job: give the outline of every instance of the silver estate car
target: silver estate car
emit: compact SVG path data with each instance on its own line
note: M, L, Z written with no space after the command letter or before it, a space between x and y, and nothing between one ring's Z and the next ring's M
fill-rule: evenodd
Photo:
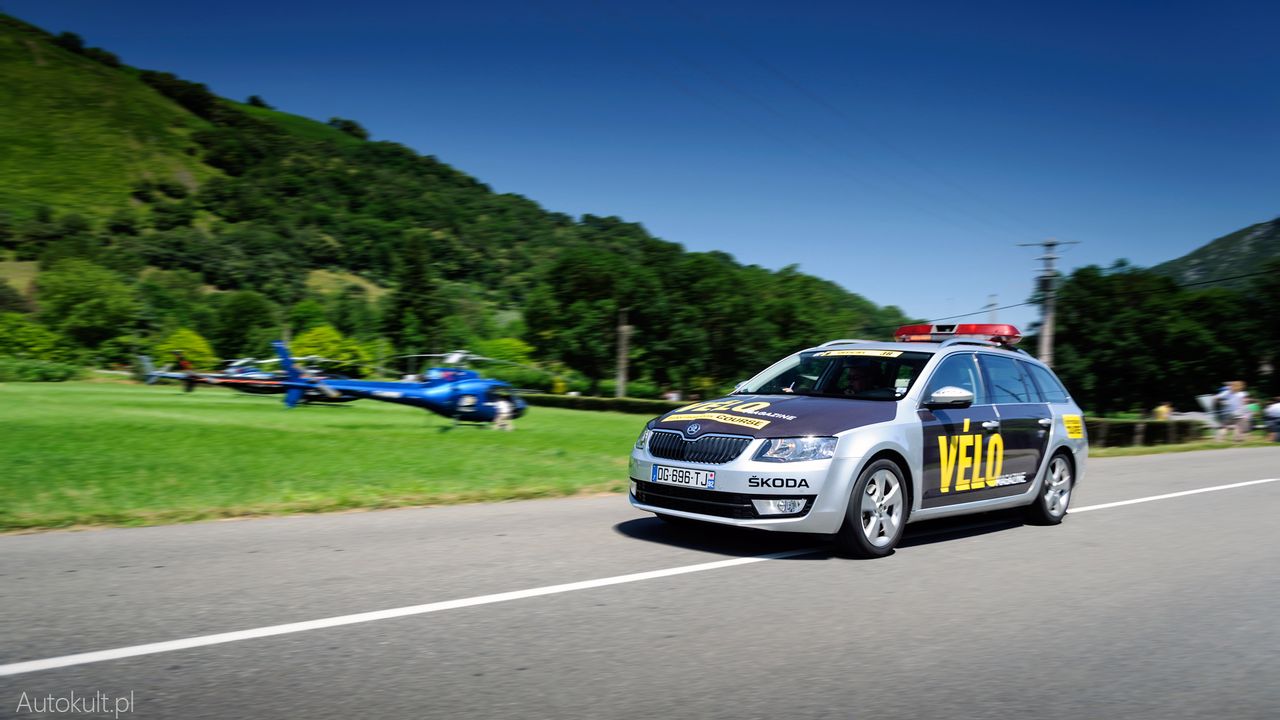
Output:
M1014 347L1021 334L1009 324L905 325L890 343L839 339L788 356L737 387L731 396L681 407L649 422L636 442L629 465L631 504L671 522L702 521L768 530L829 534L842 554L877 558L892 553L908 522L1022 506L1033 523L1058 524L1066 515L1073 488L1084 474L1088 450L1083 414L1050 368Z

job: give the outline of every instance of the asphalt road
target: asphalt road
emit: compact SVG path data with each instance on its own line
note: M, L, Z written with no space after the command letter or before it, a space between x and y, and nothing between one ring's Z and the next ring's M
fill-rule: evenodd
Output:
M1274 718L1280 716L1280 481L1110 507L1108 503L1280 476L1279 447L1094 460L1072 503L1079 511L1057 528L1023 526L1010 514L913 526L896 555L877 561L839 560L824 549L761 561L718 562L814 548L815 538L669 528L615 496L0 537L0 665L425 604L409 614L193 647L6 675L0 666L0 717L21 716L48 698L133 698L130 718L504 718L990 718ZM612 581L495 598L486 596L604 578Z

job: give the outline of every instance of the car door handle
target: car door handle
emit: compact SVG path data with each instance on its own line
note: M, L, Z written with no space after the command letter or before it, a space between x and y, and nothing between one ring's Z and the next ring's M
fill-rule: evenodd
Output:
M990 420L982 422L982 427L989 432L998 430L1000 426L1000 422L997 420Z
M1053 418L1042 418L1038 420L1040 426L1048 428L1048 427L1052 426L1053 422Z

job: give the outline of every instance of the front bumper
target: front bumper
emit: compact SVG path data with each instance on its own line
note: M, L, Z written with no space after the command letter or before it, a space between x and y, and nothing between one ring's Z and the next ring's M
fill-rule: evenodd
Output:
M752 459L763 441L754 440L736 460L721 464L697 463L654 458L646 449L633 449L629 469L631 484L628 500L638 509L654 513L730 525L778 531L809 533L835 533L843 523L851 481L859 459L845 458L787 463L761 462ZM715 472L715 489L706 489L652 482L653 465ZM767 515L759 513L751 499L803 498L803 511L789 515Z

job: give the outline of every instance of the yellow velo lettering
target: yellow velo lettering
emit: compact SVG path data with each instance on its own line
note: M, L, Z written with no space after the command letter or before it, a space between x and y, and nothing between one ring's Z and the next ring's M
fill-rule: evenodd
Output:
M997 481L1002 472L1003 458L1003 443L1002 436L998 433L992 435L988 442L987 457L985 470L986 482L986 487L994 487L997 483Z
M940 435L938 439L939 444L941 480L940 488L942 493L950 492L952 481L952 474L955 466L957 437L953 436L949 437Z
M966 418L959 434L949 436L941 434L938 438L940 469L940 492L944 493L977 490L996 486L1003 468L1003 439L999 433L988 435L981 433L969 433L971 421Z
M719 400L696 403L679 408L675 411L680 413L703 412L757 412L769 408L770 402L758 402L739 403L735 400Z
M956 471L956 484L955 486L957 491L965 491L970 489L970 479L965 477L965 473L970 467L972 463L972 459L969 453L973 446L975 438L971 435L962 435L958 437L957 448Z
M976 435L974 438L974 448L972 466L972 475L970 485L970 489L980 489L985 483L982 468L982 461L984 445L984 439L982 435Z

